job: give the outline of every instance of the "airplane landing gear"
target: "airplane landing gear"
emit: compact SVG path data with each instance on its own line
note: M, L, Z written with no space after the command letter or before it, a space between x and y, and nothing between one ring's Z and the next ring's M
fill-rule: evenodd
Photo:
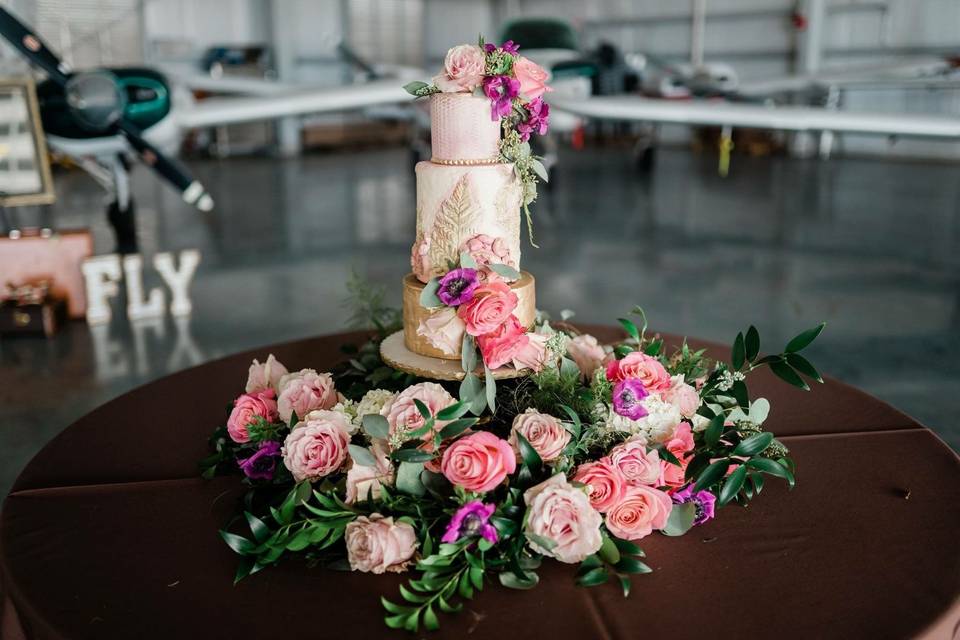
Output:
M117 199L108 205L107 216L109 222L113 228L116 242L115 252L122 255L139 252L136 232L135 205L132 197L128 197L124 207Z

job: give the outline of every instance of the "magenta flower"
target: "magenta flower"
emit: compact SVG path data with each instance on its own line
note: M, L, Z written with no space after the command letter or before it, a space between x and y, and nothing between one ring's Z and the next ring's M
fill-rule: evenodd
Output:
M549 125L549 105L542 100L539 96L524 106L528 114L527 119L516 126L522 141L527 141L532 133L543 135L547 133Z
M465 504L455 513L447 527L441 541L445 543L454 543L463 538L468 537L480 536L492 543L496 543L498 539L498 533L495 527L488 522L496 507L492 504L485 504L478 500L474 500Z
M689 485L681 491L675 492L672 496L672 501L676 504L681 504L689 502L694 502L696 506L694 525L699 525L713 518L715 514L715 508L716 496L712 493L708 491L701 491L694 493L692 485Z
M513 55L517 55L519 52L519 46L515 44L511 39L502 44L499 48L506 53ZM497 46L491 43L486 43L483 50L487 53L492 53L497 50Z
M457 306L472 300L474 292L479 283L478 272L473 268L458 268L450 271L440 279L440 286L436 294L446 306Z
M483 81L483 89L485 94L491 101L491 119L496 120L509 115L512 109L512 101L519 93L520 84L518 80L509 76L503 75L485 77Z
M621 381L614 387L613 396L614 411L618 414L633 420L637 420L649 414L641 401L649 395L639 378L628 378Z
M237 460L238 466L248 478L268 480L272 479L275 471L277 459L280 455L281 447L279 443L275 441L265 441L253 455L247 458Z

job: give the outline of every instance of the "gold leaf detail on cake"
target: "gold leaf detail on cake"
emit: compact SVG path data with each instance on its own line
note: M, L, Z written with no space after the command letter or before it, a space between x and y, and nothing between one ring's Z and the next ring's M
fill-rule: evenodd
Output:
M480 212L471 198L467 174L465 174L457 182L450 196L441 203L430 232L431 240L429 255L430 262L433 268L444 268L450 262L456 263L459 259L459 248L468 230L476 224Z

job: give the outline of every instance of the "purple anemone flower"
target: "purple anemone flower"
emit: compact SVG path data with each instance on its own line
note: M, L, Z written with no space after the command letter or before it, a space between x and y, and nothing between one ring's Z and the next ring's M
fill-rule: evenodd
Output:
M696 506L694 525L699 525L713 518L715 514L715 507L716 497L713 493L706 491L693 492L693 485L689 485L681 491L675 492L672 496L672 501L676 504L683 504L689 502L694 502Z
M527 141L532 133L543 135L547 133L549 125L549 105L542 100L543 99L539 97L526 104L525 108L528 113L527 119L516 126L522 141Z
M267 441L262 443L259 449L251 456L247 458L237 460L238 466L249 479L272 480L276 466L277 458L280 455L281 447L279 443L275 441Z
M485 504L477 499L463 505L452 517L441 540L445 543L454 543L462 538L480 536L492 543L496 543L498 539L498 533L495 527L489 523L489 519L495 510L496 506L492 504Z
M470 268L458 268L450 271L440 279L437 295L446 306L457 306L470 301L479 282L477 270Z
M629 378L621 381L614 387L613 396L614 411L618 414L634 421L649 415L642 402L643 399L647 397L648 393L640 380L635 378Z
M520 84L518 80L509 76L503 75L485 77L483 81L483 89L485 94L491 101L491 119L496 120L509 115L512 109L512 101L519 93Z
M519 46L510 39L502 44L499 48L505 52L512 55L517 55L519 52ZM498 47L492 43L486 43L483 50L487 53L492 53L497 50Z

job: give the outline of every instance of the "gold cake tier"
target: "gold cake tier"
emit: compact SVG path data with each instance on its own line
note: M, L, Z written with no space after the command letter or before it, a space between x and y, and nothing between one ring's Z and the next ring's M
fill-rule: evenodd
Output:
M412 274L408 274L403 281L403 308L404 342L407 349L412 352L424 356L452 360L460 360L461 356L459 346L455 353L449 354L433 346L422 336L417 333L420 324L434 314L444 310L444 308L431 309L423 307L420 303L420 297L425 285ZM534 277L528 272L521 270L521 277L509 285L516 294L519 301L514 313L522 325L528 329L533 326L536 316L535 283Z

